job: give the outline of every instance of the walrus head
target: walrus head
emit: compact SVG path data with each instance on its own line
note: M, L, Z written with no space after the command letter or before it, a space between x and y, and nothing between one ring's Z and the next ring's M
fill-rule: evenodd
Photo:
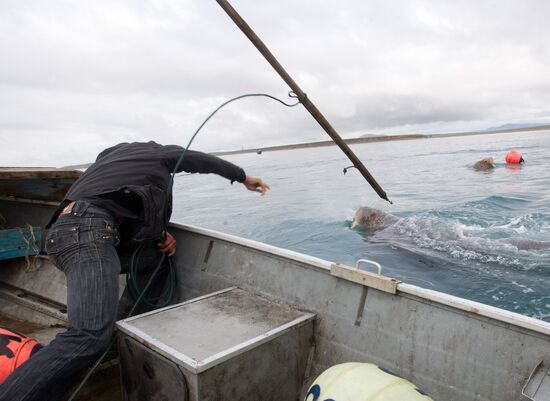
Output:
M361 229L371 231L375 231L383 229L391 225L399 219L393 215L387 214L380 210L375 208L365 207L361 207L356 211L351 227L353 229Z
M487 170L491 169L495 167L495 163L492 157L487 157L480 160L474 164L473 168L477 171Z

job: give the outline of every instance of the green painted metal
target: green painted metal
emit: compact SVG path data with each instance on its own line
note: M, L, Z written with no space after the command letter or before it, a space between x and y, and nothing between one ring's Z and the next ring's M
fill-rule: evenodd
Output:
M0 230L0 260L12 259L15 258L29 256L33 256L40 252L40 247L42 235L42 231L40 227L29 227Z
M61 201L68 190L75 180L70 178L68 179L51 179L47 180L37 179L24 179L2 180L2 187L0 190L0 196L4 196L47 201Z

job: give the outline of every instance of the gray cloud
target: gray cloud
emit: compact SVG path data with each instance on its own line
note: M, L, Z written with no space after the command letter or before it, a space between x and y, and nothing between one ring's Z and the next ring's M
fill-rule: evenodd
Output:
M61 165L91 161L102 148L120 141L145 140L185 144L198 125L220 102L243 93L264 91L285 98L288 88L214 1L182 0L73 2L65 0L47 2L4 0L0 9L0 132L3 165ZM233 0L233 4L342 135L349 136L365 133L443 132L483 128L504 122L529 121L547 122L550 117L550 41L550 28L545 19L550 13L550 3L527 0L441 2L424 0L386 2L379 0L316 1L310 0L268 2ZM263 99L247 99L221 112L197 139L196 147L205 151L329 139L303 108L287 109Z

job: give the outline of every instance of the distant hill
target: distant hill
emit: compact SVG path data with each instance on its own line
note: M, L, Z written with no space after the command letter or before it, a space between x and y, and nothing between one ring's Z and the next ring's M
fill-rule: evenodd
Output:
M550 124L546 125L536 124L531 125L507 124L501 127L509 127L513 126L515 128L506 128L496 127L481 131L465 132L458 132L442 134L412 134L390 135L373 135L365 134L357 138L346 138L345 141L348 145L354 144L375 142L409 140L433 138L439 138L465 136L480 135L485 135L514 132L527 131L537 131L550 130ZM319 147L326 146L336 146L335 142L330 140L323 141L272 146L259 148L253 148L228 151L216 151L210 153L216 155L226 155L246 153L254 153L261 154L264 152Z
M484 130L487 131L492 131L511 130L527 128L530 128L542 126L546 126L548 125L537 123L508 123L503 125L495 127L490 127Z

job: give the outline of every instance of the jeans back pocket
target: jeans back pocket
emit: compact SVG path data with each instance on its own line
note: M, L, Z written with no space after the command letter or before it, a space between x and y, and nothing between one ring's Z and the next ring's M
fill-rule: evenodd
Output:
M73 227L51 228L46 238L45 247L47 254L52 255L58 254L64 251L73 246L77 246L79 241L78 234L78 227L72 226Z

